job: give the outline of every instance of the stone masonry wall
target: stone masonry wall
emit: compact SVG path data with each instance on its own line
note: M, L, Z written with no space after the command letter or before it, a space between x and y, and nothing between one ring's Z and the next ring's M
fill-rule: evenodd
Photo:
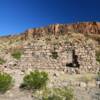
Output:
M59 45L50 45L52 44L45 45L45 42L44 44L38 43L33 43L29 44L28 43L25 47L24 45L24 54L21 61L20 62L20 68L25 69L25 70L30 68L31 69L39 69L62 70L66 72L67 73L74 73L91 72L95 72L96 63L95 50L93 46L93 45L81 43L80 44L76 43L72 44L72 43L63 44ZM52 55L52 52L56 52L56 54L54 55ZM56 55L57 56L55 59L52 57ZM74 50L74 55L73 53Z

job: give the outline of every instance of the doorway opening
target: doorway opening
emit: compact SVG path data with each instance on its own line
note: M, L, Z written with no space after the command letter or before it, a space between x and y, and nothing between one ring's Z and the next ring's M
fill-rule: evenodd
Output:
M78 57L75 53L75 50L72 50L72 62L71 63L67 63L66 66L67 67L79 68L80 66L79 62L78 61Z

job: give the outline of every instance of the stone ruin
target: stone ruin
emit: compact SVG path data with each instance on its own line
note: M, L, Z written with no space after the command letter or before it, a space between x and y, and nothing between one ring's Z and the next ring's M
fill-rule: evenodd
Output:
M89 33L94 34L94 35L97 34L99 35L100 31L100 23L94 22L88 22L86 23L68 24L62 24L50 25L46 27L36 28L30 29L23 33L17 36L13 36L5 37L0 38L3 42L4 40L5 42L6 38L11 41L9 42L13 41L11 45L7 44L6 47L7 50L10 50L10 52L7 54L4 53L4 55L0 57L2 58L3 56L7 61L5 65L3 65L11 68L15 68L15 64L18 69L26 70L27 69L37 69L61 70L65 72L72 73L92 72L95 72L99 70L100 69L98 66L100 64L97 64L95 54L96 46L95 48L95 43L91 43L89 44L86 42L88 37ZM10 49L12 48L16 49L17 48L15 47L24 49L24 53L19 61L17 61L11 57L11 51ZM46 38L50 39L48 38L52 39L48 42L55 42L56 40L60 43L53 45L55 44L50 43L50 44L45 43L47 42ZM38 42L40 41L33 42L36 40L43 39L45 38L44 42ZM63 42L74 41L72 40L78 41L80 42L76 42L62 43ZM4 48L5 48L5 44L1 46ZM0 53L0 55L2 55L4 51L3 49L3 52ZM84 34L84 36L80 34L80 33ZM26 43L30 42L30 44L28 44ZM65 36L66 39L64 39ZM26 44L24 44L25 41ZM60 37L61 35L61 39ZM67 35L67 39L66 37ZM58 37L58 41L57 39Z
M20 62L20 68L24 69L26 70L30 68L31 69L39 69L46 70L44 69L51 70L56 70L63 71L67 73L77 73L92 72L96 72L96 63L95 50L95 46L93 44L79 43L70 43L58 45L53 45L49 44L47 45L39 43L33 43L29 44L28 43L25 47L24 45L24 54Z

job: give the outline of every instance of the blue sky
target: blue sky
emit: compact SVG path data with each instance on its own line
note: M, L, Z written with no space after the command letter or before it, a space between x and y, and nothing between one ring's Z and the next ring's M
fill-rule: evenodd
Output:
M17 34L21 32L24 32L26 29L31 28L45 26L49 24L64 23L85 22L83 21L100 21L100 0L0 0L0 35L3 36L1 35Z

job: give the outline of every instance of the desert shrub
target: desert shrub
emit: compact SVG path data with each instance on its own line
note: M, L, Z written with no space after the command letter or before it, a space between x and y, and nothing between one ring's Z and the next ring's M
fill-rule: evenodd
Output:
M100 64L100 51L97 51L96 54L96 59Z
M100 72L98 72L97 75L96 79L97 77L97 80L100 80Z
M40 92L42 94L38 94L38 93L34 95L33 93L34 97L37 97L38 100L40 99L43 100L73 100L74 98L73 89L71 88L65 87L61 87L63 88L47 88L43 90Z
M1 93L6 92L9 88L10 90L10 88L12 84L12 78L9 74L5 73L0 73L0 91Z
M22 54L21 53L20 51L15 51L11 54L12 56L12 57L18 60L20 59Z
M100 72L98 72L98 77L100 77Z
M42 100L62 100L62 98L60 96L56 95L53 94L53 95L46 97L48 98L44 97L43 96Z
M80 81L87 83L93 80L95 78L92 76L87 74L85 75L80 77L79 80Z
M58 53L56 51L52 51L54 52L51 52L51 56L53 59L57 59L58 57Z
M1 58L0 59L0 63L1 65L5 63L5 60Z
M73 89L71 88L66 87L62 88L58 88L54 89L54 93L59 95L61 97L66 100L72 100L74 97L73 93Z
M25 76L23 80L23 82L20 87L21 88L29 89L30 91L30 89L35 90L43 88L45 85L46 87L46 85L48 78L48 74L47 73L42 71L43 72L40 72L37 70L33 72L30 72L30 74Z

